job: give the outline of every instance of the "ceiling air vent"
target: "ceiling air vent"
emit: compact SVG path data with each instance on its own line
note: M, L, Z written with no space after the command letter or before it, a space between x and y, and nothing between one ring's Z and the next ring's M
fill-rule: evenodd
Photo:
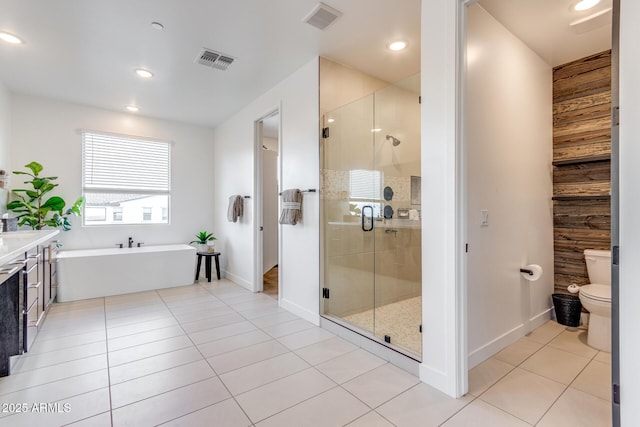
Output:
M212 50L211 49L203 48L200 54L196 59L195 62L209 67L221 70L225 70L234 62L235 58L229 56Z
M318 3L314 8L303 20L305 22L321 30L326 29L330 25L338 18L343 15L341 12L323 3Z

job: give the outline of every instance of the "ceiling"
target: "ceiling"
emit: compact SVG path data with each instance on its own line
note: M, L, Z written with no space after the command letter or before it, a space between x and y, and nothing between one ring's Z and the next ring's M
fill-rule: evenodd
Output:
M0 42L0 79L11 92L38 95L122 112L128 103L141 107L137 114L212 127L223 121L315 57L322 55L392 83L420 70L420 0L325 0L327 4L339 10L344 15L323 31L301 21L318 2L314 0L107 0L0 0L0 29L20 36L26 44L15 46ZM229 55L237 59L225 72L194 63L203 46ZM385 45L397 38L407 40L408 48L400 52L391 52ZM153 71L154 78L141 80L133 71L139 67ZM164 24L163 32L150 27L153 20Z
M595 7L586 11L578 12L572 9L579 0L480 0L480 5L549 64L554 67L611 48L612 16L610 12L588 21L581 25L576 25L572 28L569 24L578 20L592 16L612 7L612 0L603 0Z
M140 106L140 115L213 127L220 123L315 57L321 55L392 83L420 72L420 0L324 0L344 14L323 32L301 21L318 2L314 0L110 0L0 0L0 29L19 35L26 43L17 47L0 42L0 80L12 92L42 96L122 112L128 103ZM575 13L570 8L578 0L480 0L482 6L551 65L556 65L610 48L611 18L599 27L580 34L570 29L568 23L611 5L611 0L605 0L592 11ZM237 59L225 72L194 63L203 47L230 55ZM385 46L394 39L406 39L409 48L393 53ZM139 66L155 73L152 79L142 80L133 73ZM154 20L164 25L163 32L150 27Z

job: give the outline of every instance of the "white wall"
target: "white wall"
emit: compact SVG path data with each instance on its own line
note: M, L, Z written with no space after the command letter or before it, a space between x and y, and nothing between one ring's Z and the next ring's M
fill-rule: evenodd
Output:
M55 192L71 204L82 192L82 147L79 129L85 129L169 140L173 141L171 154L172 160L172 192L170 210L170 224L93 226L83 227L81 218L72 218L72 230L60 236L65 249L111 247L118 243L126 242L130 235L136 242L143 242L148 245L167 243L187 243L201 230L217 232L213 227L213 170L210 160L213 156L212 138L214 133L211 129L105 110L25 95L13 95L12 105L11 170L24 170L23 165L33 161L42 162L46 175L58 176L60 185ZM19 176L13 176L11 188L20 188L22 181Z
M460 236L457 227L458 204L457 195L458 185L456 147L457 130L456 125L457 105L456 70L458 26L456 13L458 0L422 0L421 67L422 109L421 113L422 131L421 139L423 220L422 239L422 279L423 359L420 369L420 379L452 396L458 397L466 393L467 363L466 340L463 334L466 323L465 293L458 285Z
M10 170L9 148L11 137L11 95L2 82L0 80L0 169L4 169L8 174ZM0 213L5 212L6 205L7 189L0 189Z
M256 290L256 266L254 262L256 226L253 222L253 198L245 201L244 217L236 223L227 222L226 213L229 196L234 194L253 195L254 183L254 123L279 107L281 116L281 157L282 178L281 189L295 188L306 189L319 187L319 142L318 59L316 58L295 72L286 79L219 126L214 131L214 166L216 187L214 204L216 208L215 223L219 238L216 247L222 251L221 263L228 278L249 289ZM287 225L281 227L279 275L282 286L280 296L283 307L318 325L319 317L319 193L305 193L303 205L303 220L295 226Z
M553 291L553 240L552 195L552 68L477 4L469 7L467 18L467 57L464 122L464 146L466 160L467 226L467 240L469 247L467 258L468 334L469 368L473 367L550 319L550 296ZM520 277L519 268L530 263L540 264L544 274L537 282L529 282ZM481 210L489 210L489 226L481 226Z
M620 51L620 176L620 314L620 361L621 393L621 416L622 426L631 426L640 424L640 382L640 371L637 367L637 356L640 352L640 341L637 334L640 329L640 317L637 312L640 305L640 288L638 280L640 273L640 222L637 217L640 210L640 193L637 186L640 181L640 169L637 165L640 161L640 122L638 118L640 111L640 58L638 54L637 42L640 38L640 28L638 24L640 17L640 3L635 0L621 0Z
M263 199L263 273L265 273L278 264L278 222L279 218L278 205L279 204L277 171L278 155L276 151L268 150L262 150L262 155L263 175L262 173Z

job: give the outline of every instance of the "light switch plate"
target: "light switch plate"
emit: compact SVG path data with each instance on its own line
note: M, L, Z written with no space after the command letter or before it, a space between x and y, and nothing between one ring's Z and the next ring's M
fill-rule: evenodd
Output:
M481 215L481 226L488 226L489 224L489 211L487 210L482 210L480 211Z

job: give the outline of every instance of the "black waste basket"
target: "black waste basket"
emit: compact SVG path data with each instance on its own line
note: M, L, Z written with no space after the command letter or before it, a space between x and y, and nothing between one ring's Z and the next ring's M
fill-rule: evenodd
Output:
M553 303L555 310L557 323L571 327L576 327L580 325L580 317L582 309L582 306L578 296L576 295L556 294L552 294Z

